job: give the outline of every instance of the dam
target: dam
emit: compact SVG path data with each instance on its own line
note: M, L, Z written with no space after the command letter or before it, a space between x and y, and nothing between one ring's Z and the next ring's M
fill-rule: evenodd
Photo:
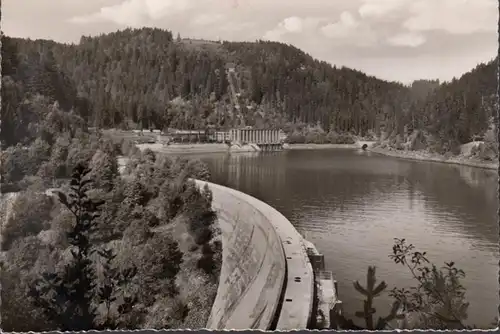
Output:
M196 181L201 188L207 183L213 195L213 208L217 211L223 239L223 261L217 295L207 325L208 329L245 329L278 330L309 329L315 323L317 304L324 305L325 298L317 300L317 286L321 281L319 273L321 265L317 266L314 262L322 262L322 257L311 243L305 240L285 217L275 209L260 200L239 191L204 181ZM331 293L326 298L330 298L329 306L332 310L339 303L336 292L331 289Z

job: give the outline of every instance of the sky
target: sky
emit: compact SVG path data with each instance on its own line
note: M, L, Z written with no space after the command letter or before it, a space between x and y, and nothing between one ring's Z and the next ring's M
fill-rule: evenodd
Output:
M399 81L407 84L418 79L436 79L448 81L463 74L482 62L487 62L497 56L498 44L498 0L3 0L1 28L8 36L50 39L61 42L78 42L82 35L93 35L111 32L128 27L139 28L144 26L168 29L185 37L218 40L242 41L269 40L292 44L316 58L338 66L347 66L386 80Z

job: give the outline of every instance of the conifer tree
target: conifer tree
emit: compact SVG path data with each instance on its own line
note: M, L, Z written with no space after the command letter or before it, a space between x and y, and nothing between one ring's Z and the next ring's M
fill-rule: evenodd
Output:
M91 170L82 164L78 164L74 169L70 186L70 192L66 194L62 192L57 192L60 202L74 215L74 224L72 229L67 235L71 248L72 259L64 267L63 272L44 273L41 279L36 281L31 291L35 306L41 307L48 318L59 326L59 330L87 330L95 328L96 318L96 307L93 301L96 290L96 275L91 256L94 252L91 241L91 236L95 229L95 222L99 214L99 207L104 203L100 201L92 201L87 194L92 182L87 176Z

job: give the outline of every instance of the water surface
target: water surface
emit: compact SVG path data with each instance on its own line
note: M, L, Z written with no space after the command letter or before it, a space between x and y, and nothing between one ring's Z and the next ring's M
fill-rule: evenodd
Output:
M358 280L364 284L368 265L376 265L378 280L385 280L390 287L408 287L414 284L404 267L394 264L387 256L391 252L394 238L404 238L428 254L430 260L440 265L447 261L453 261L468 274L464 282L470 304L468 322L482 328L490 328L497 313L498 300L498 246L496 180L496 172L469 167L398 159L347 149L326 150L296 150L272 153L248 154L213 154L199 157L209 164L214 182L246 192L270 204L281 212L324 254L327 270L331 270L338 283L345 310L349 315L362 308L362 297L353 289L352 282ZM376 306L379 311L386 310L391 297L384 295Z

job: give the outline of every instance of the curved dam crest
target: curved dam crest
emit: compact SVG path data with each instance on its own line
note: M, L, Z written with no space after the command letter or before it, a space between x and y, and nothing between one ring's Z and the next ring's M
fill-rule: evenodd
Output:
M306 329L311 317L314 294L314 279L312 267L308 257L303 238L283 215L267 204L249 195L233 189L205 181L195 180L198 186L202 188L207 184L213 195L213 208L218 214L222 237L223 259L218 290L206 328L212 329L259 329L263 330L274 329L282 330L299 329Z

